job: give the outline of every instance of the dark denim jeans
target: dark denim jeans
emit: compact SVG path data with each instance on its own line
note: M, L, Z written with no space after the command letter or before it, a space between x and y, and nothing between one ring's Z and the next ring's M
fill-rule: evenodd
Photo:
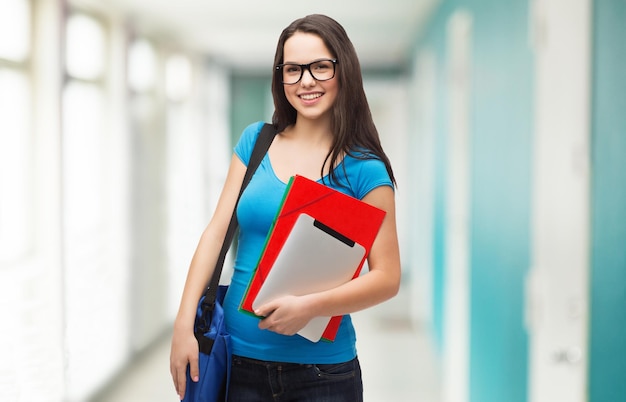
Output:
M280 402L363 402L363 393L361 371L358 359L338 364L302 364L267 362L237 356L233 356L228 402L263 402L267 401Z

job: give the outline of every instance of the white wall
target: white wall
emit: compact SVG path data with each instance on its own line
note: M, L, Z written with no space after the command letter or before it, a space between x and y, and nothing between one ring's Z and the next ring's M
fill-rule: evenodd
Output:
M400 244L401 258L404 268L409 267L410 250L408 198L413 184L408 171L408 167L410 155L408 154L409 130L408 108L409 86L407 79L403 77L383 79L369 79L365 78L364 84L373 118L378 130L383 147L391 162L398 185L396 192L396 205L398 232ZM409 272L405 272L406 276L409 277Z

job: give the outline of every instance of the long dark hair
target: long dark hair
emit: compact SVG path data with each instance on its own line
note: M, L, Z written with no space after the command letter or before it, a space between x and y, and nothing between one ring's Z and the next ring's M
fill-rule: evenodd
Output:
M343 153L359 158L379 158L385 165L392 182L396 183L389 159L383 151L379 136L371 115L364 89L359 60L353 45L343 27L336 21L328 16L316 14L293 21L280 35L275 54L274 67L284 62L284 44L295 32L310 33L319 36L332 54L338 61L336 78L339 84L339 91L332 111L331 129L334 134L333 144L322 166L322 177L325 165L330 164L330 179L337 181L334 169ZM286 97L279 71L274 69L272 81L272 91L275 109L272 120L279 132L296 123L297 113Z

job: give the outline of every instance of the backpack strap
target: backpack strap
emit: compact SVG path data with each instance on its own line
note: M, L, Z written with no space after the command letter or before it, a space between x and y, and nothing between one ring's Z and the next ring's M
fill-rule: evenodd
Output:
M210 282L208 288L204 291L205 299L203 304L213 306L217 295L217 291L222 270L226 255L231 244L238 226L236 214L237 207L240 198L256 170L260 164L268 150L277 132L276 126L268 123L265 123L261 130L257 139L250 158L242 184L233 212L225 238Z

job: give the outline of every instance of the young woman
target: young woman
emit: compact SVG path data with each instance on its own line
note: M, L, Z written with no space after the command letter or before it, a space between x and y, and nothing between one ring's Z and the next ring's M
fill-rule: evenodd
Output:
M349 314L383 302L397 294L400 282L400 263L395 219L394 178L390 163L381 146L364 92L359 62L353 46L342 26L327 16L311 15L295 21L282 32L276 50L272 90L275 106L273 123L279 131L268 152L241 198L237 211L240 233L233 277L224 304L227 326L232 339L233 359L228 401L361 401L363 397L360 367L357 357L355 332ZM317 181L386 211L386 216L368 257L369 271L346 284L331 290L308 295L283 297L261 306L256 312L262 320L240 312L238 308L252 275L289 179L296 174ZM171 371L177 392L182 399L185 391L186 368L189 364L192 378L197 377L198 346L193 331L197 303L212 273L256 138L263 123L259 122L246 127L236 147L222 193L213 217L202 235L190 267L174 329L171 353ZM344 315L335 342L312 342L296 334L314 317Z

